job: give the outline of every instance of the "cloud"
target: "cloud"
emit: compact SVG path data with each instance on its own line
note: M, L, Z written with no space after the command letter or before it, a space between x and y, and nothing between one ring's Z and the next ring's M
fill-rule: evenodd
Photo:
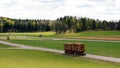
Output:
M34 0L36 1L46 3L51 3L60 2L58 3L63 2L64 2L64 0Z
M86 17L102 19L110 20L114 19L112 20L118 20L120 17L120 6L119 8L120 4L119 5L120 1L120 0L23 0L25 1L21 0L1 0L0 5L0 16L2 16L14 18L23 18L40 19L55 19L59 17L67 15L71 15L81 17L81 16Z
M90 5L80 5L77 7L82 8L91 8L95 6Z

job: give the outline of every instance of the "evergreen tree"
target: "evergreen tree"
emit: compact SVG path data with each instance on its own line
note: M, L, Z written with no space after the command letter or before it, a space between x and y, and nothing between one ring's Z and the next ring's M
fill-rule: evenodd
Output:
M103 30L107 30L107 21L103 21L102 24L102 28Z

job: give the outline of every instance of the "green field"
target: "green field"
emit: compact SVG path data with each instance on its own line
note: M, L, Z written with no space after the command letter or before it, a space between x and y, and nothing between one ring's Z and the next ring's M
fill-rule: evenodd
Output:
M74 56L63 55L55 53L46 52L42 51L30 50L7 49L1 49L4 48L12 48L9 46L5 46L7 45L0 44L0 68L120 68L120 64L116 63L102 61L90 59ZM37 36L42 35L44 36L42 37L60 37L58 38L66 37L70 38L71 37L97 37L113 37L120 38L120 31L84 31L86 32L75 33L57 34L54 33L56 32L40 32L22 33L0 33L0 39L5 40L6 42L7 36L8 35L10 35L10 40L7 41L19 44L23 44L31 46L42 47L49 48L53 49L64 50L64 43L67 42L81 42L85 44L86 48L86 53L91 54L107 56L120 58L120 42L112 41L114 42L101 41L97 41L79 40L48 40Z
M76 33L72 33L60 34L54 36L57 37L106 37L104 36L109 37L118 37L116 36L120 37L120 31L85 31L83 32Z
M56 49L63 50L64 48L64 46L63 46L65 42L81 42L85 44L86 46L86 53L100 55L108 56L115 57L119 57L120 59L120 52L119 54L120 50L120 42L110 42L96 41L87 41L83 40L85 41L80 40L82 41L68 40L10 40L10 42L21 44L29 45L34 46L42 47Z
M82 32L76 33L71 33L59 34L55 34L55 32L32 32L28 33L30 32L24 33L0 33L1 36L5 35L4 36L8 35L15 36L34 36L38 37L39 35L43 35L45 37L92 37L90 36L94 37L92 36L97 37L102 37L100 36L106 37L104 36L109 37L120 37L120 31L86 31Z
M2 44L0 44L0 48L10 48L14 46L9 46Z
M13 33L0 33L0 36L8 36L6 35L15 36L27 36L38 37L39 35L43 35L44 37L48 37L56 34L54 33L56 32L29 32L17 33L11 32Z
M89 59L78 57L69 56L65 55L62 55L54 53L47 52L41 51L25 50L0 50L0 68L120 68L120 64L108 62L101 61Z

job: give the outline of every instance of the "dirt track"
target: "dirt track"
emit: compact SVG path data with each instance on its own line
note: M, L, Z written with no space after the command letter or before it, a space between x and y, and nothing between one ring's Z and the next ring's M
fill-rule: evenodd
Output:
M107 40L116 41L120 41L120 37L69 37L67 38L75 39L82 39L95 40ZM64 37L66 38L68 37Z
M19 44L12 43L4 41L1 41L0 39L0 43L3 44L11 46L16 46L20 48L6 48L9 49L27 49L36 50L40 50L52 52L63 54L64 54L64 51L62 50L58 50L45 48L36 47L23 45ZM87 56L82 56L82 57L94 59L108 61L113 62L120 63L120 58L108 57L96 55L88 54L85 55Z

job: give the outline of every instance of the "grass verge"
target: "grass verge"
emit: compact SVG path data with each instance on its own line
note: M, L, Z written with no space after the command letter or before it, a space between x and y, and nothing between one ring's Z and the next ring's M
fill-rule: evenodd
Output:
M13 46L3 45L5 44L0 44L0 48L13 48Z

